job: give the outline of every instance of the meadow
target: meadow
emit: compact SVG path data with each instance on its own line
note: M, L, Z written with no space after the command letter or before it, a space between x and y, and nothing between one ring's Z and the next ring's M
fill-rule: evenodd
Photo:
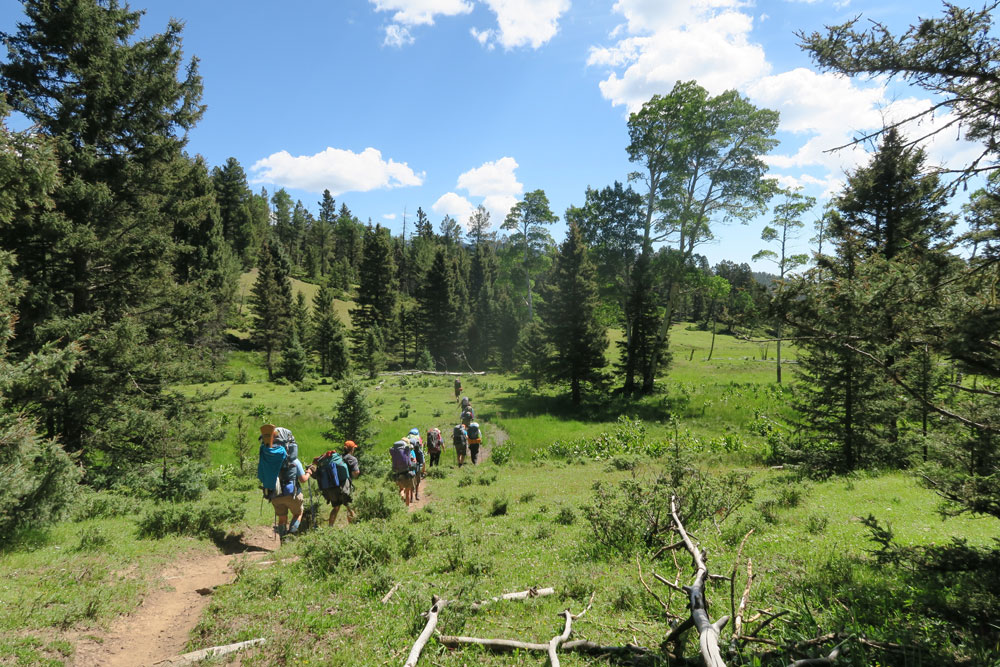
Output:
M276 549L271 567L258 567L246 556L236 556L236 580L215 590L187 645L190 650L258 638L268 641L238 658L243 665L301 664L352 665L402 663L421 628L433 594L452 601L440 615L439 633L545 642L562 630L561 611L593 608L574 625L574 637L614 646L636 644L658 652L673 616L687 616L685 596L654 580L652 572L685 585L693 577L687 553L654 549L674 537L649 531L646 518L664 510L664 480L673 477L712 511L688 527L707 551L710 570L734 579L710 583L707 593L713 619L731 613L747 582L748 558L753 572L747 629L755 641L731 642L732 623L721 634L730 665L783 665L795 658L825 655L840 638L853 638L838 665L1000 664L998 647L984 645L947 615L962 612L961 581L918 582L913 573L879 564L864 518L872 514L907 545L945 544L956 538L983 547L1000 537L1000 521L973 517L939 518L937 497L907 473L867 473L813 480L802 470L772 467L775 452L791 429L790 388L774 384L773 350L765 362L760 345L718 335L712 360L706 361L710 334L680 324L673 333L674 363L657 394L629 404L613 396L594 397L575 409L557 387L534 388L523 378L499 374L462 376L494 457L478 466L456 467L450 445L425 483L426 506L407 512L385 478L362 474L356 505L361 521L308 531ZM205 444L211 468L208 497L174 511L152 502L99 493L82 494L73 520L44 533L31 533L0 556L0 664L73 664L73 637L98 632L165 583L158 575L177 553L216 554L224 532L266 531L273 518L254 481L256 428L264 419L293 429L305 461L333 446L325 436L341 387L327 380L300 387L266 381L254 353L235 352L225 370L226 380L181 388L185 393L213 395L210 417L225 428L225 438ZM412 427L440 426L446 435L458 413L450 376L386 375L363 381L376 418L377 436L362 446L371 460L387 459L387 447ZM544 653L489 653L479 648L450 649L431 639L420 664L545 664ZM552 586L556 595L472 609L471 602L513 591ZM565 653L565 665L608 664L607 658ZM237 424L241 421L251 454L239 471ZM178 515L219 521L209 528L179 521ZM685 655L697 655L697 635L688 632ZM830 632L838 639L807 644ZM399 583L388 603L380 599Z

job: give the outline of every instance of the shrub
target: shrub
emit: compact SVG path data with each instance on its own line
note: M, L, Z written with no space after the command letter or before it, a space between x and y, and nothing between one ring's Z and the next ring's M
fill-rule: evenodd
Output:
M572 509L568 507L564 507L559 510L554 518L554 521L562 525L570 525L574 523L576 516Z
M213 500L207 503L184 503L162 504L144 513L137 521L139 537L159 539L169 534L199 536L217 536L225 533L222 527L231 525L244 519L244 509L239 498L231 498L224 501Z
M355 496L352 504L359 522L374 520L389 520L393 515L402 510L402 506L397 493L381 488L377 490L364 489Z
M507 515L509 500L505 497L498 497L493 500L489 514L491 517Z
M121 517L132 514L135 509L136 500L108 491L81 494L74 506L72 518L75 521L82 521L92 519Z
M98 526L91 526L80 532L80 543L77 547L77 551L95 551L100 550L107 546L110 540L106 532Z
M392 536L388 531L365 529L355 529L351 527L341 531L321 531L311 534L307 540L303 540L302 557L307 567L316 575L346 574L374 569L392 562L394 550Z
M492 449L490 457L492 462L498 466L505 466L510 462L512 454L512 442L508 440L503 443L496 446Z

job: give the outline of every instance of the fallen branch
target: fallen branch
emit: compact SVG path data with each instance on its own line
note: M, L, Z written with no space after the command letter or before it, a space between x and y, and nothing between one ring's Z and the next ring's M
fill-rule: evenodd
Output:
M749 596L753 579L752 562L749 557L747 560L747 583L744 591L734 619L734 636L740 636L742 629L743 621L742 617L749 602Z
M783 611L772 614L750 635L752 636L756 636L773 621L791 612L787 610L783 610Z
M671 582L662 576L654 572L652 576L665 585L679 592L684 592L684 588L676 583Z
M196 663L209 658L223 656L265 643L266 638L257 638L259 639L250 640L222 646L213 647L191 652L155 663L157 665L188 665Z
M540 588L533 587L523 591L512 593L508 593L474 603L470 606L473 610L477 610L482 607L493 602L505 600L511 600L524 599L551 595L555 592L554 588Z
M847 637L834 647L830 653L826 657L814 658L809 658L797 660L791 663L789 667L827 667L834 664L834 663L841 653L841 649L844 645L851 637Z
M549 647L548 643L535 643L512 640L440 635L437 639L439 643L447 647L456 648L466 645L476 645L498 651L527 650L532 651L547 652ZM560 644L560 650L568 652L572 651L597 655L623 655L644 656L653 655L651 649L630 644L623 646L603 646L587 640L573 640ZM671 661L671 664L684 664Z
M731 613L734 618L734 636L740 634L740 628L742 624L742 604L741 607L741 614L738 615L735 606L735 595L736 573L742 555L742 551L746 541L755 530L752 528L744 536L739 545L733 564L732 572L730 580L730 599ZM748 580L746 592L743 599L747 599L750 584ZM748 576L750 572L749 567L749 558L748 561Z
M688 593L692 620L699 633L699 645L706 667L726 667L718 645L721 630L729 620L729 616L723 616L714 623L709 618L704 592L705 579L709 576L702 552L694 546L677 513L675 495L671 499L671 512L675 527L681 536L687 549L692 556L696 569L696 575L693 584L684 588Z
M560 662L557 654L557 650L560 644L567 641L572 631L572 622L573 616L567 609L563 613L565 619L564 630L561 634L554 637L549 641L548 648L548 654L551 667L560 667Z
M382 372L378 375L396 376L423 375L450 376L473 375L486 375L485 371L450 372L442 371L412 370L402 370L404 371L386 372Z
M638 570L638 576L640 581L644 587L650 594L660 605L666 615L671 618L677 619L679 618L670 611L668 605L662 601L660 597L648 586L643 578L638 554L636 558Z
M404 663L404 667L415 667L420 657L421 652L431 636L437 624L439 612L448 604L448 601L439 599L435 594L432 598L432 604L427 614L427 623L412 648L406 663Z
M401 582L395 584L387 593L381 600L381 604L387 604L394 594L401 586Z

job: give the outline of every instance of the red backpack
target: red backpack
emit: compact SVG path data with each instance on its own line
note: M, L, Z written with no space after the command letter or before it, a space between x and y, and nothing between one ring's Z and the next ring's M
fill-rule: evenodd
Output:
M437 428L433 428L427 431L427 442L428 450L433 453L438 453L442 451L443 443L443 439L440 430Z

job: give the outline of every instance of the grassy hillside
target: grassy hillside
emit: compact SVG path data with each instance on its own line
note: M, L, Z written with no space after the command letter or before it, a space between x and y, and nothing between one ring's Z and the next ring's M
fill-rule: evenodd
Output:
M253 285L257 278L258 270L255 268L240 275L238 291L239 295L238 300L240 312L249 307L249 300ZM304 282L294 278L291 279L293 294L303 293L306 298L306 302L311 311L314 296L320 287L316 284ZM349 309L354 306L352 302L335 299L335 309L342 322L349 328L351 323Z

